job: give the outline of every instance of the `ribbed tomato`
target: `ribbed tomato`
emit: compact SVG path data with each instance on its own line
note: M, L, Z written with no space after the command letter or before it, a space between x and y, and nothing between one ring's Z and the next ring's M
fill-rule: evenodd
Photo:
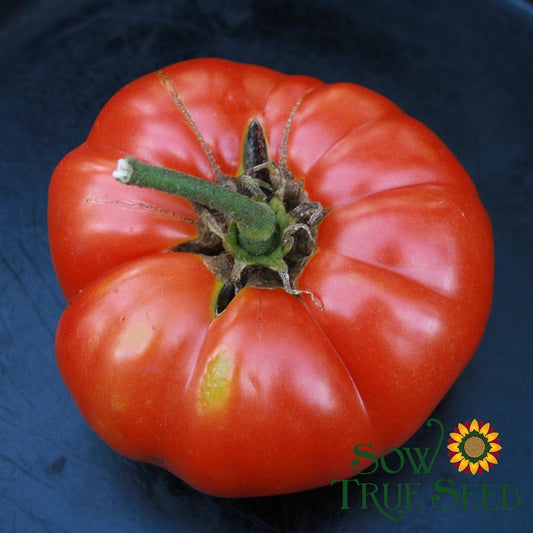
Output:
M118 92L101 111L86 142L65 157L54 172L49 192L49 234L53 261L68 304L57 329L57 360L66 385L90 426L114 449L130 458L159 464L201 491L221 496L253 496L305 490L353 475L350 465L356 443L372 443L375 455L405 442L425 421L471 359L480 341L491 306L493 279L493 243L490 221L471 180L453 155L433 133L376 92L348 83L326 84L312 77L286 75L265 68L214 59L199 59L176 64L137 80ZM201 199L118 182L126 156L133 156L158 177L169 169L207 181L252 209L245 217ZM245 242L244 233L260 234L256 205L275 221L268 251L254 252Z

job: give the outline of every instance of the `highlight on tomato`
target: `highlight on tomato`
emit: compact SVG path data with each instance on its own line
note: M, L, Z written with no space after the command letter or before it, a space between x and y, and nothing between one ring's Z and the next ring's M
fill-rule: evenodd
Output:
M57 327L56 354L61 374L77 406L93 430L116 451L132 459L160 465L194 487L209 494L232 497L272 495L323 486L352 476L353 446L372 442L374 455L404 443L423 424L464 369L479 345L491 307L493 280L493 242L491 224L474 185L462 166L433 132L378 93L351 83L327 84L312 77L283 74L266 68L216 59L198 59L175 64L138 79L118 92L103 108L84 143L64 157L53 174L49 191L49 235L53 262L68 305Z

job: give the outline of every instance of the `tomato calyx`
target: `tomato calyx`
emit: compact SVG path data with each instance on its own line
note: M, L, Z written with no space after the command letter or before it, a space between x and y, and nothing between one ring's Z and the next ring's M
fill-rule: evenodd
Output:
M122 183L150 188L184 197L190 201L198 215L196 239L176 246L175 251L199 254L210 269L223 284L216 305L216 313L220 314L239 291L246 286L262 288L282 288L294 296L306 292L298 289L296 281L309 259L316 252L316 241L319 223L326 214L319 203L310 201L300 181L296 181L285 164L278 165L268 157L265 135L260 123L253 119L246 133L241 166L243 170L238 177L219 175L216 183L139 161L131 156L119 160L113 176ZM319 302L311 295L319 307Z

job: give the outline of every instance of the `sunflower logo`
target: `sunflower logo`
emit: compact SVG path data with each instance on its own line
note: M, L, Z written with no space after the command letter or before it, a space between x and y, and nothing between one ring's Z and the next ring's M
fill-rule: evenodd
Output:
M448 445L449 454L451 463L456 465L459 472L469 472L474 475L480 473L484 470L488 472L494 465L498 463L499 452L502 448L498 440L499 433L495 432L489 423L478 422L475 418L471 422L459 423L455 430L449 434Z

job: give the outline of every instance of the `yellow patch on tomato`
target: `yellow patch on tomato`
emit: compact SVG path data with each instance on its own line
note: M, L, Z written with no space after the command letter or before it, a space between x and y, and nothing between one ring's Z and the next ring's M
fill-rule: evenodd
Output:
M142 356L152 342L156 333L155 329L148 320L131 320L122 326L122 330L117 339L117 344L115 350L115 358L119 360L126 360Z
M114 394L111 399L111 407L112 411L117 412L121 412L125 411L126 408L128 403L126 399L122 395L118 394Z
M229 398L231 391L233 372L233 365L228 355L224 352L220 352L210 359L208 363L200 384L199 395L200 404L203 409L210 410L216 410L225 406Z

